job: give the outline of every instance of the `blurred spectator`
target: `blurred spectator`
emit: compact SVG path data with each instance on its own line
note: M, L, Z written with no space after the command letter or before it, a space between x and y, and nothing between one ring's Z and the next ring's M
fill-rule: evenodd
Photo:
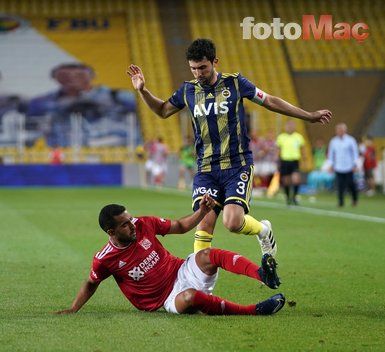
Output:
M92 81L95 77L95 73L92 67L84 64L74 63L57 65L51 72L51 76L59 85L59 89L55 91L31 100L27 110L27 129L41 131L47 140L48 145L70 146L74 141L73 129L80 123L81 134L77 142L82 145L91 146L98 146L125 145L127 141L127 113L136 111L135 96L131 92L122 90L114 90L104 86L93 86ZM72 119L75 114L83 118L80 122Z
M265 138L259 138L254 130L250 136L250 142L249 147L253 154L254 164L254 187L258 187L265 190L268 188L272 178L274 174L277 170L278 154L278 148L276 144L274 132L270 130Z
M186 139L186 143L181 147L179 155L179 170L178 189L183 190L186 188L186 174L188 174L190 182L192 182L195 172L196 158L194 142L192 137L189 135Z
M314 145L312 152L313 152L313 158L314 166L312 171L308 173L307 178L307 183L309 187L315 190L333 190L334 184L335 176L329 172L329 168L327 160L327 150L325 142L323 138L317 138Z
M24 113L26 108L26 103L24 99L17 95L0 95L0 146L12 146L16 145L17 141L17 136L20 124L19 113ZM2 77L1 72L0 73L0 82Z
M300 160L304 158L303 148L305 144L304 138L300 133L296 132L295 122L292 120L288 120L284 127L286 131L278 135L277 140L277 146L279 147L280 165L280 171L281 183L284 188L286 199L288 205L298 205L297 196L301 182L300 165Z
M61 147L57 146L55 146L51 151L49 156L51 165L59 165L63 163L64 159L64 153Z
M314 170L321 170L327 158L327 150L324 139L322 138L317 138L313 149L312 151L313 155L314 166Z
M263 154L263 150L262 141L258 136L257 132L254 130L250 133L250 137L249 148L252 153L253 157L254 165L253 186L253 188L258 188L262 186L261 183L261 172L260 174Z
M138 161L142 162L144 161L146 157L146 153L143 145L138 145L135 149L135 155Z
M307 179L307 183L310 188L314 190L324 190L329 191L333 190L334 185L335 181L335 177L333 173L330 173L329 166L328 167L329 163L326 159L320 170L315 169L308 173Z
M167 145L163 141L163 137L158 137L153 147L153 154L152 175L152 179L155 186L159 187L164 185L164 182L167 171L167 162L169 151Z
M373 142L373 138L371 136L367 136L364 142L363 159L364 179L365 177L366 194L369 196L374 196L376 187L374 176L374 170L377 166L376 150Z
M145 168L145 184L146 186L154 184L153 183L152 176L153 170L155 151L155 147L156 141L155 139L151 139L144 144L144 149L146 157Z
M274 174L277 172L277 168L279 155L279 151L278 147L276 143L275 135L273 131L268 131L267 136L263 139L262 148L263 152L262 159L260 175L261 175L261 182L262 186L267 188L269 186Z
M358 201L358 191L354 179L354 172L358 171L359 165L359 154L357 142L353 137L347 134L347 126L344 122L336 125L335 132L336 130L336 136L331 139L328 149L328 162L330 166L330 171L334 172L336 177L336 181L338 204L339 208L344 206L345 189L348 188L351 194L352 200L352 206L356 206Z

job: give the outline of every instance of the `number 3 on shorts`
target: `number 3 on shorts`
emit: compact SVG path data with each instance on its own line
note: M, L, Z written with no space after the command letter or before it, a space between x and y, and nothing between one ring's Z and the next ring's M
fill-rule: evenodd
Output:
M241 181L240 180L237 184L238 186L236 190L237 193L241 195L244 195L245 193L246 183Z

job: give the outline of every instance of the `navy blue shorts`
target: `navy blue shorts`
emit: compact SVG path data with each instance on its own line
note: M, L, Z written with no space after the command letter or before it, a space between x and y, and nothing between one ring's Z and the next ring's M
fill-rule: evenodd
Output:
M210 172L197 172L194 177L193 184L192 202L193 210L196 211L199 207L199 203L205 193L207 193L216 201L216 205L214 209L218 215L226 204L237 204L243 207L247 214L249 211L252 188L253 166L242 166L242 167Z

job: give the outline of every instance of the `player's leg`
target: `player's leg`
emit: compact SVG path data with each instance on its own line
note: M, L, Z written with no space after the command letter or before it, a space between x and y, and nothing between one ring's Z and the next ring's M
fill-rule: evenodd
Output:
M157 163L153 162L152 167L152 179L153 183L155 186L159 186L161 185L162 169L161 165Z
M280 174L280 182L285 192L287 205L291 205L291 194L290 189L291 181L290 176L291 178L291 166L289 161L281 160L280 161L280 168L279 166Z
M292 173L291 177L293 188L293 192L291 200L291 203L294 205L298 205L297 194L298 196L299 189L301 182L301 175L299 170L298 168Z
M262 282L272 289L279 288L280 282L276 269L277 265L275 259L269 254L264 254L261 262L261 266L259 266L240 254L225 250L214 248L199 251L195 256L195 261L198 268L207 275L214 275L217 271L220 268L233 273L250 277L258 280Z
M219 265L227 265L219 262L228 259L231 263L237 254L225 251L214 249L209 249L190 255L186 260L179 270L177 279L171 292L164 305L165 310L172 313L193 313L197 311L201 311L207 314L218 315L273 314L283 307L284 303L284 296L280 294L274 296L265 301L250 305L243 306L220 298L211 294L217 279L217 272ZM235 262L239 262L240 268L236 270L232 269L233 272L244 273L245 269L244 266L251 266L248 270L252 277L259 276L255 274L255 270L260 268L240 255ZM241 263L244 258L246 263ZM216 265L215 261L219 261Z
M358 193L356 184L354 179L354 175L353 172L349 172L347 175L347 187L348 187L351 194L352 200L352 206L356 206L358 201Z
M375 193L375 189L376 187L372 168L365 168L364 166L364 175L365 187L366 195L371 196L373 196Z
M223 219L225 227L229 229L233 233L251 236L255 235L259 242L261 247L262 254L268 253L275 256L277 252L277 246L270 221L266 220L258 221L253 217L245 213L244 208L236 204L226 204L223 213Z
M284 295L280 293L273 296L266 300L256 304L246 305L242 305L229 301L217 296L209 295L202 291L193 289L187 289L179 294L176 298L176 308L179 314L191 313L199 311L209 315L271 315L276 313L281 309L282 309L285 303L285 299Z
M218 215L222 209L223 197L221 194L219 186L216 180L216 175L213 173L196 173L194 177L192 193L193 209L195 212L199 207L199 203L205 193L207 193L216 201L216 205L213 212L208 213L198 225L194 237L194 253L206 248L210 248L213 237L213 233Z
M345 183L346 184L345 178L345 174L336 172L336 180L337 192L338 206L343 208L344 204Z
M217 214L213 211L208 213L198 225L194 237L194 251L195 253L203 249L210 248L212 242L214 230L217 218Z
M281 183L283 187L286 198L286 201L287 205L291 205L291 198L292 200L291 192L290 175L281 175Z
M268 253L275 256L277 251L277 246L274 237L270 222L266 220L259 221L247 214L249 211L249 205L251 196L253 168L249 166L250 167L244 167L234 170L226 170L227 177L224 178L225 196L223 215L223 222L226 228L233 233L248 235L255 235L260 243L263 254Z

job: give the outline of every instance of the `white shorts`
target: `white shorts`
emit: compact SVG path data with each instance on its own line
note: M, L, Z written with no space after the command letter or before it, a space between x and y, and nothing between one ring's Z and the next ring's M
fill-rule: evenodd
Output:
M151 172L153 167L153 161L150 159L148 159L145 163L145 169L146 171Z
M218 277L218 273L210 276L202 272L196 263L195 258L195 253L188 256L178 271L177 279L175 281L173 289L170 294L165 301L163 306L166 311L170 313L178 314L175 304L175 299L178 294L187 289L191 288L205 292L207 294L212 294L215 285Z
M152 170L152 175L155 177L163 174L167 172L167 164L163 163L164 164L158 164L160 163L153 162L151 172Z

